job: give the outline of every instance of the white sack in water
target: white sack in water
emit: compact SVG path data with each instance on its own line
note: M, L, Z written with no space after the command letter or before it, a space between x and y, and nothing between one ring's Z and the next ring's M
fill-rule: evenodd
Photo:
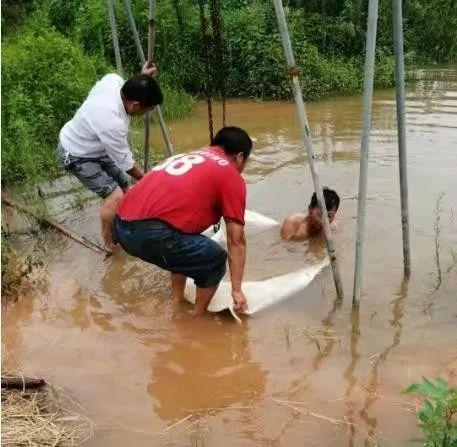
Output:
M248 309L245 313L249 315L256 313L265 308L288 298L294 294L304 289L323 268L329 264L328 256L315 264L301 268L291 272L272 277L267 279L255 281L244 281L242 287L247 300ZM231 283L229 278L224 278L208 307L208 311L213 312L218 312L229 309L235 318L240 321L233 309L234 304L231 294ZM272 228L277 227L278 235L280 230L278 222L265 216L252 211L246 210L245 218L246 228L252 231L257 229L261 231L267 228ZM226 242L226 236L225 227L223 224L220 229L216 234L209 230L204 233L223 246ZM185 296L188 301L194 304L195 300L196 289L194 284L188 281L186 287Z

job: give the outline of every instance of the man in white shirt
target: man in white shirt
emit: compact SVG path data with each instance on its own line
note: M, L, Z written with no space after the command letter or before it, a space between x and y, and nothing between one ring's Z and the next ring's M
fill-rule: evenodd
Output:
M88 188L97 194L116 208L128 188L128 174L139 181L145 175L135 162L128 141L130 116L138 116L146 114L156 106L162 104L163 96L159 86L153 77L156 71L155 67L149 68L147 62L143 67L141 73L125 81L118 74L110 73L97 82L82 105L71 120L64 125L60 132L57 153L58 162L74 175ZM106 238L111 232L110 228L105 228L102 215L102 234ZM113 207L102 207L102 214L104 209Z

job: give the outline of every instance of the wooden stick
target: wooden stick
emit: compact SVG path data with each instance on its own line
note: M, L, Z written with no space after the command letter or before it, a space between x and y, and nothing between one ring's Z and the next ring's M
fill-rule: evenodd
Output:
M48 384L42 379L26 377L1 377L1 388L12 389L35 389L40 388Z
M108 255L113 254L99 245L89 240L69 229L47 218L39 216L35 212L23 205L16 202L9 197L2 195L2 202L9 206L19 210L26 213L30 215L42 223L56 230L67 237L96 252Z
M167 432L168 431L172 428L184 422L192 417L192 414L189 414L189 415L181 419L167 427L163 430L163 432Z

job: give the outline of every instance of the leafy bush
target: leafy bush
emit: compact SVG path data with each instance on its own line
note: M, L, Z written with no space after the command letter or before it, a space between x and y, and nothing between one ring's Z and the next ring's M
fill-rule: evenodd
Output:
M196 103L195 98L187 93L182 89L169 87L166 83L162 83L161 86L163 92L164 98L164 102L162 107L165 118L173 120L182 118L189 114L192 109Z
M405 390L405 393L416 393L424 398L423 407L416 413L419 420L419 425L425 434L424 447L453 447L457 446L457 387L449 387L443 380L438 378L433 382L423 377L423 382L419 384L413 384Z
M103 61L85 55L78 46L48 27L43 17L37 17L4 41L2 59L2 93L2 181L8 183L27 180L32 182L44 173L51 175L55 173L54 151L61 126L70 118L87 94L93 83L106 69L106 65Z
M79 46L50 27L45 14L37 14L13 34L8 36L3 43L2 102L2 182L7 185L17 181L33 184L44 177L53 177L57 172L54 150L57 144L59 132L64 123L71 118L86 96L96 80L112 69L108 65L103 58L85 54ZM195 102L192 97L181 89L172 89L164 85L164 94L166 101L164 111L167 118L180 118L189 112Z
M270 2L262 0L253 2L231 0L223 3L222 18L226 52L226 95L231 96L244 96L260 98L290 98L291 92L282 45L279 35L273 8ZM307 14L303 8L287 8L288 22L306 99L311 99L335 92L345 93L360 90L362 85L364 30L354 24L353 11L345 8L339 17L329 17L318 13ZM182 89L194 95L202 95L203 83L208 71L217 75L220 70L219 62L210 48L211 62L209 68L202 56L202 40L198 7L194 0L165 0L157 3L157 21L155 55L160 67L159 74L164 83L173 89ZM66 29L70 36L78 40L87 52L98 55L104 54L114 63L110 32L105 4L97 0L72 0L68 7L74 11L70 15L74 19ZM115 1L119 37L125 72L132 73L138 70L138 58L124 9L122 0ZM143 48L147 48L147 0L137 0L132 7ZM382 86L391 85L393 81L393 67L381 60L378 80ZM56 27L61 21L70 22L67 16L62 17L61 9L52 7L49 12L51 21ZM212 32L208 16L208 36ZM51 4L60 3L56 0L51 0Z

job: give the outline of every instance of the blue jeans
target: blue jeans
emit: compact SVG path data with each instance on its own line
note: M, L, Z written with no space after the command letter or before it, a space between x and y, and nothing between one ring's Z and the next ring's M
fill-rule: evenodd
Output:
M198 288L207 288L219 284L226 271L227 253L219 244L207 237L200 234L192 234L184 233L161 220L153 219L126 221L116 215L113 225L113 235L115 240L120 243L126 252L145 261L153 264L165 270L192 278Z

